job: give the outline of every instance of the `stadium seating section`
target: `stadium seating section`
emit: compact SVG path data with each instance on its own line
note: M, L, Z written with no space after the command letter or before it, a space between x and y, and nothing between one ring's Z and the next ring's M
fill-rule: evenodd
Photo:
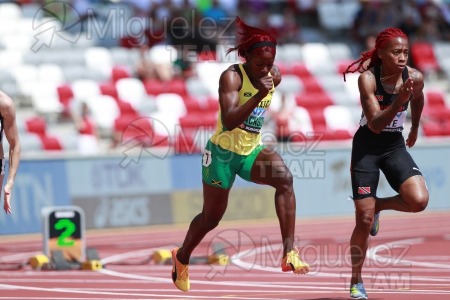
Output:
M167 81L153 79L141 80L136 77L135 68L141 59L137 48L113 47L109 48L96 46L94 41L81 34L74 43L58 34L50 46L36 44L36 34L31 16L26 16L14 3L0 4L0 88L14 98L21 107L31 106L36 114L17 121L25 151L50 151L75 150L73 136L51 134L47 123L55 119L57 124L68 117L83 102L88 105L95 123L102 137L111 138L118 145L137 140L150 147L173 146L180 153L199 152L205 139L215 128L218 108L217 85L221 72L232 62L222 53L213 53L199 58L195 65L197 77L185 79L177 78ZM273 111L280 107L280 102L283 97L291 106L290 120L277 122L268 118L268 123L276 133L282 126L284 134L324 140L350 140L357 127L361 111L357 86L357 74L349 74L345 83L341 74L353 59L349 45L335 42L330 44L314 43L279 45L276 63L280 68L284 78L273 101ZM426 89L422 134L427 137L450 136L450 109L444 91L437 89ZM425 74L432 72L441 72L450 78L450 43L432 43L420 42L411 45L411 62ZM62 26L57 23L52 23L58 30ZM335 17L328 22L339 22Z

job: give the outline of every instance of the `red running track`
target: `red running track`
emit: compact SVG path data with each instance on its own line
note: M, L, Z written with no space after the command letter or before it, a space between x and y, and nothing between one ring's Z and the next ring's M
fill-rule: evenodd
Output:
M96 248L104 267L101 271L44 271L34 270L27 266L17 270L5 270L4 266L23 263L36 254L42 253L42 241L40 235L12 237L2 237L0 244L0 265L4 265L0 273L0 299L22 300L33 299L200 299L348 299L350 267L348 251L348 241L353 228L353 217L329 219L320 218L297 220L297 235L300 239L296 243L302 256L313 267L308 275L297 275L281 272L279 266L281 258L279 230L276 220L252 222L225 222L207 236L195 253L196 256L207 255L210 242L223 242L233 263L226 266L204 265L194 265L190 266L191 290L186 294L174 288L170 278L171 265L160 265L148 261L155 249L165 248L169 249L182 241L187 227L174 226L122 229L111 231L87 231L87 246ZM382 213L380 232L377 237L371 239L364 273L365 285L370 299L398 299L403 300L450 299L450 212L425 212L418 214Z

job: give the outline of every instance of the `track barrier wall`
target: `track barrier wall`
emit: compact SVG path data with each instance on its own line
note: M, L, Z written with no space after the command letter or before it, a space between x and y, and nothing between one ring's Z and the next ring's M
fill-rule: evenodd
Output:
M68 206L73 205L81 207L85 211L87 229L156 225L189 222L202 208L201 155L179 155L160 158L143 154L125 165L123 156L49 158L43 159L22 158L13 191L12 214L0 213L0 235L38 233L42 231L41 208L47 206ZM351 148L348 146L331 148L312 148L291 150L277 149L289 167L294 177L294 185L297 201L297 215L301 217L353 215L354 210L352 201L347 200L351 192L351 186L349 169ZM448 157L450 150L450 144L438 144L424 143L411 148L410 152L424 175L430 192L430 201L427 210L450 210L450 161ZM229 204L224 220L275 218L274 188L253 184L238 178L230 194ZM382 174L378 191L379 196L393 195L394 191L390 188Z

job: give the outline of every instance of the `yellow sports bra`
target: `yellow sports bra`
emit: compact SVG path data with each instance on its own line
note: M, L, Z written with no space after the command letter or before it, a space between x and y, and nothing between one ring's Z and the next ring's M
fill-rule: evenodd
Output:
M216 131L210 139L212 143L218 145L224 149L234 152L241 155L247 155L251 153L254 148L261 144L261 129L263 125L266 112L272 100L272 95L276 88L273 87L266 96L252 112L242 124L232 130L227 130L222 123L221 113L219 109ZM242 75L242 86L239 92L239 105L243 104L256 94L258 91L252 84L241 63L238 65Z

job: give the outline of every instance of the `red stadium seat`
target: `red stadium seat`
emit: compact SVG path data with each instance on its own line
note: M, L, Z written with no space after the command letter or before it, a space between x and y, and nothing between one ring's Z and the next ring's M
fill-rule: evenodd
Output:
M424 109L423 114L423 115L428 117L438 122L444 122L450 119L450 109L446 107L428 107Z
M218 112L219 108L220 108L219 101L218 99L213 98L209 98L207 102L207 109L209 112L214 113Z
M290 65L283 62L276 62L276 66L278 67L281 74L292 74L291 66Z
M34 133L42 137L42 136L46 136L46 122L44 118L36 116L26 120L25 123L26 128L27 132L32 133Z
M327 126L323 108L315 108L308 110L308 111L310 115L312 125L315 132L322 132L327 130Z
M186 88L185 81L181 79L174 79L170 81L163 81L152 79L148 79L144 81L145 89L148 95L158 95L162 93L174 93L185 97L187 94Z
M440 70L439 65L435 56L432 44L427 42L416 42L411 45L411 58L413 63L420 71L425 72L433 71L435 72Z
M206 105L205 105L199 101L190 97L187 97L183 99L187 112L187 114L196 113L200 113L204 111L205 111Z
M165 88L162 83L162 81L154 79L146 79L144 82L145 89L147 94L150 95L155 95L155 96L159 94L164 93L166 92Z
M347 130L343 129L339 129L337 130L333 130L332 133L334 140L347 140L352 138L353 136L353 134Z
M139 117L136 116L134 115L120 115L114 122L114 131L117 132L121 132L125 130L125 128L135 120Z
M289 73L292 74L296 75L302 79L302 80L305 79L312 78L310 71L309 71L304 63L293 63L291 67L290 68Z
M426 105L430 107L431 108L437 107L440 108L445 108L446 106L445 100L445 96L443 92L435 90L428 90L425 94L426 101Z
M111 79L113 83L116 83L119 79L126 78L130 78L131 76L130 72L127 67L121 66L115 66L112 68L111 75Z
M116 102L119 108L121 117L122 116L126 115L129 116L134 116L136 119L139 115L138 113L129 102L121 101L120 100Z
M162 146L166 147L169 146L169 142L168 137L156 134L151 123L151 119L144 117L138 117L130 115L124 115L116 119L114 125L114 130L120 141L116 141L124 145L130 142L134 141L138 143L144 147L158 147Z
M183 79L172 79L171 81L165 82L165 84L168 93L174 93L178 94L182 96L186 96L187 94L185 82Z
M142 43L137 37L129 36L123 36L125 37L121 37L119 41L120 46L126 48L130 49L131 48L136 48L142 44Z
M99 83L100 93L103 95L107 95L112 97L117 100L118 100L118 93L115 84L110 82L105 82L100 84Z
M314 131L314 135L308 137L309 140L328 141L339 141L348 140L352 138L352 134L347 130L338 130L324 129L322 130L316 130Z
M295 97L296 102L298 106L301 106L309 110L312 109L323 109L328 106L334 104L332 100L326 93L322 92L316 92L314 93L304 93L299 95Z
M198 55L198 60L201 61L216 61L216 56L217 56L215 51L207 50L202 50Z
M448 119L444 122L443 123L443 129L442 134L445 136L450 136L450 119Z
M71 85L67 84L64 84L57 87L57 92L60 103L63 105L64 109L64 110L68 111L69 109L69 105L74 96L74 94Z
M428 137L439 136L443 136L444 134L443 126L437 122L429 121L430 122L425 122L422 124L422 128L424 136Z
M208 130L214 130L217 123L217 113L192 113L184 116L179 119L179 123L181 128L185 134L189 135L201 128Z
M196 99L192 97L186 97L184 98L183 98L186 109L188 114L193 113L199 113L203 112L208 114L211 113L217 113L219 109L219 103L218 99L212 98L207 99L206 101L198 99Z
M303 86L303 92L306 93L323 93L324 91L322 87L318 81L313 77L303 77L305 78L301 78Z
M337 66L336 66L338 74L343 74L347 69L350 64L354 62L351 60L341 60L337 62Z
M51 136L40 136L41 141L43 146L43 149L49 151L54 151L54 150L58 151L63 150L61 143L58 138Z

